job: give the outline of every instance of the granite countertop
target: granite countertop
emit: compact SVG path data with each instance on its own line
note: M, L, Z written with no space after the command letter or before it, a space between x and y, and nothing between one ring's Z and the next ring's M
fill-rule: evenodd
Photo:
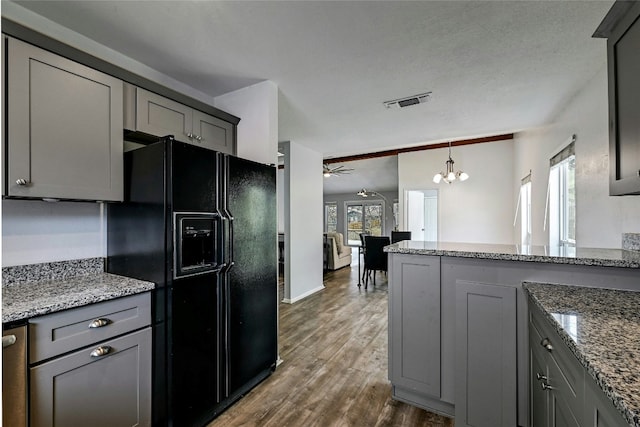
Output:
M548 318L563 340L603 391L608 396L630 425L640 427L640 292L525 282L524 287L534 302Z
M499 244L463 243L416 241L402 241L385 247L385 252L392 253L418 255L460 257L482 259L532 262L581 265L632 268L640 268L640 251L618 249L567 247L531 246Z
M103 260L99 258L91 259L29 265L3 268L2 301L2 323L21 321L37 316L139 293L149 291L155 288L154 283L111 274L103 272Z

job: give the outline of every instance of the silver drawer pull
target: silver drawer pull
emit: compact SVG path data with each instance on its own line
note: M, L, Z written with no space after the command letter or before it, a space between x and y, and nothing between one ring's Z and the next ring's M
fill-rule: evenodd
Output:
M16 336L14 335L8 335L2 337L2 347L5 348L15 344L16 340Z
M540 344L547 350L550 352L553 350L553 346L552 346L550 341L548 338L544 338L541 342Z
M546 381L549 379L546 376L540 373L536 373L536 376L537 380L542 381Z
M92 351L90 354L91 357L99 357L103 356L107 354L111 351L111 347L109 346L100 346Z
M553 390L556 388L554 387L553 387L544 382L542 382L541 385L542 390Z
M22 178L16 180L16 184L19 186L26 186L30 184L31 183L27 180Z
M98 328L103 327L109 324L111 320L103 318L98 318L100 319L96 319L91 322L88 327L91 328Z

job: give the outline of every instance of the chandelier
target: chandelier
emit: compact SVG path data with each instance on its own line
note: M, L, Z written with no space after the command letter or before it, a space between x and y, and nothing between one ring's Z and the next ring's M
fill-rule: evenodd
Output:
M433 182L437 184L443 181L448 184L449 184L457 179L461 181L465 181L469 178L468 174L462 171L454 171L454 162L451 156L451 141L449 141L449 156L446 162L446 171L437 173L433 178Z

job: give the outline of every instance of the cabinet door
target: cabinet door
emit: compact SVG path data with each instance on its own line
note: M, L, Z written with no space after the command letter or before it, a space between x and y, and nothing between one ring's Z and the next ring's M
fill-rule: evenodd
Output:
M405 257L396 255L392 257L393 266L391 274L389 308L389 332L390 336L389 371L390 379L394 386L400 386L427 395L439 398L441 393L440 358L440 257Z
M546 379L548 375L544 358L539 352L532 349L530 352L531 374L530 378L531 390L530 396L531 426L538 427L548 427L548 391L543 388L543 384L546 384Z
M497 426L511 427L517 425L517 378L516 353L517 349L516 336L516 288L465 281L456 281L456 393L455 398L456 426Z
M25 197L102 200L123 200L123 114L122 81L18 40L9 38L8 43L7 80L8 89L7 127L8 137L6 194L10 196Z
M596 427L621 427L630 425L624 419L621 413L614 406L612 402L597 385L592 378L586 375L585 384L585 425Z
M136 88L136 130L152 135L159 136L174 135L176 140L190 143L192 134L193 116L193 109L185 105L140 88Z
M31 369L30 410L30 427L78 427L151 426L151 327L140 331L100 344L101 348L107 346L111 349L106 355L94 357L90 355L97 347L89 347L68 355L60 357Z
M609 101L610 168L610 195L640 194L640 122L638 118L640 114L640 84L637 79L640 74L640 56L638 52L640 44L640 3L637 3L627 12L616 26L607 42L608 59Z
M234 154L234 140L233 136L234 132L234 125L197 110L193 110L193 132L194 136L193 143L214 150L229 154Z

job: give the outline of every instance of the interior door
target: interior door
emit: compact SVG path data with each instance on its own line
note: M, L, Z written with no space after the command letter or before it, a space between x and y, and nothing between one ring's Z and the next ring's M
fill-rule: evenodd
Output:
M420 241L424 240L424 220L425 216L424 211L424 195L422 191L406 191L406 205L407 227L407 231L411 231L412 235L412 240Z

